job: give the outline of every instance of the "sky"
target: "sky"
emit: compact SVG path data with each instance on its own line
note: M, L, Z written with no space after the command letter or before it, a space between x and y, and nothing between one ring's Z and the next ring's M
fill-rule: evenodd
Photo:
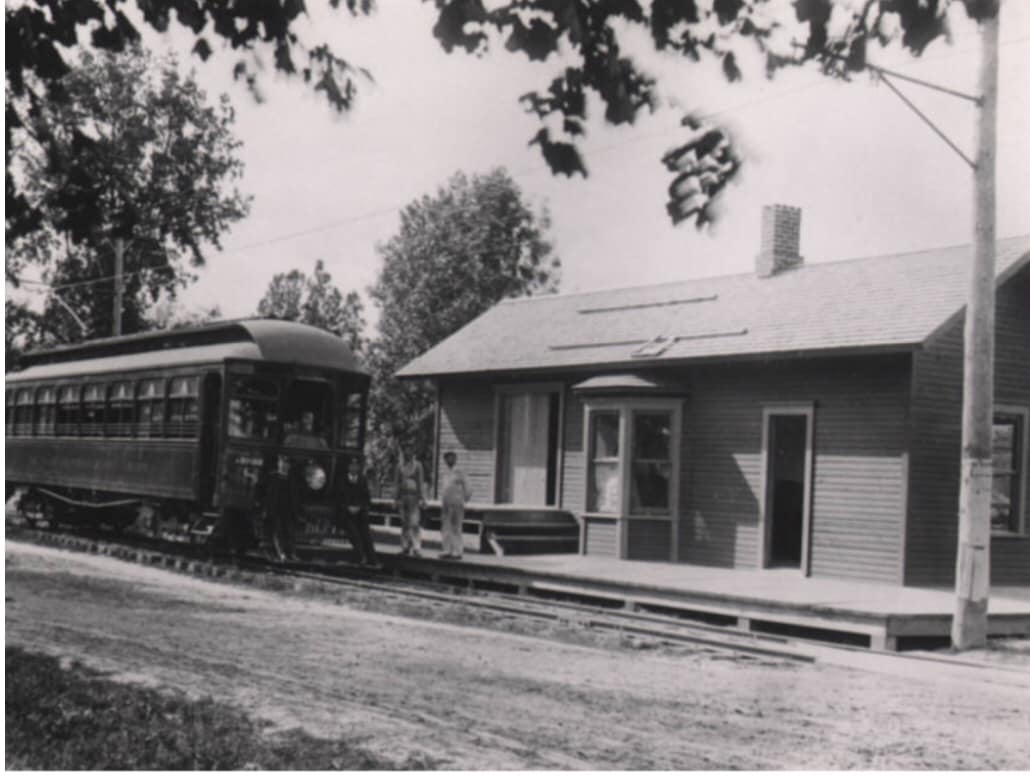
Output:
M246 170L240 189L254 197L250 215L231 230L181 301L191 310L217 305L225 317L251 316L273 275L296 268L309 272L322 258L340 290L365 292L381 266L375 247L398 231L400 209L415 198L434 192L458 169L470 174L506 166L532 206L549 208L556 254L561 258L563 293L751 271L757 250L761 207L780 202L802 207L801 251L807 262L821 262L970 242L972 231L972 170L884 85L862 75L848 83L835 82L810 69L783 71L770 81L754 62L742 83L727 85L714 64L697 65L653 52L642 37L628 51L661 82L663 106L631 127L606 127L596 101L583 147L590 177L554 177L528 142L540 125L519 106L518 95L547 86L563 67L560 59L536 64L500 48L483 57L444 52L432 35L434 5L400 0L381 0L373 17L354 19L345 12L320 12L306 24L305 40L328 42L354 64L370 69L375 81L361 84L356 108L340 117L300 83L266 70L261 104L229 76L230 61L220 56L203 65L187 58L208 94L229 93L237 110L236 129ZM1002 10L998 150L998 237L1030 231L1030 1L1006 0ZM690 222L673 227L664 209L669 178L659 159L683 134L679 121L687 109L710 115L729 129L745 155L742 175L724 193L716 226L699 231ZM937 41L916 61L897 46L870 52L869 61L967 93L975 93L979 43L976 30L956 4L953 42ZM975 107L968 102L902 82L904 92L971 156L973 152ZM182 49L182 38L153 37L155 48ZM369 320L377 318L365 295Z

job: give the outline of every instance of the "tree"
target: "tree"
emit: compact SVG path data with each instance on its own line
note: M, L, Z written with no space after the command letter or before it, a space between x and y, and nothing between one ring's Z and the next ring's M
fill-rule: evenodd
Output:
M729 83L742 78L740 46L756 47L765 56L769 75L781 67L818 61L828 74L845 78L863 68L869 43L900 38L904 46L917 54L947 30L947 8L958 2L977 21L987 17L995 0L607 0L511 0L494 4L483 0L434 0L439 13L432 31L444 49L482 55L496 38L503 40L504 48L541 62L560 55L561 63L547 88L521 96L526 109L541 118L542 127L532 139L554 173L587 175L587 167L577 145L585 135L589 94L600 100L609 124L633 123L642 110L654 110L660 103L659 84L624 53L624 41L629 31L644 30L656 50L679 53L687 63L716 57ZM270 54L276 71L298 77L322 94L332 108L343 113L353 105L359 82L371 76L325 45L307 46L295 32L305 5L300 2L264 3L219 3L190 0L136 0L144 24L163 33L173 18L194 35L193 53L206 60L219 42L242 54L232 71L259 95L257 75L261 53ZM60 81L68 69L61 47L88 39L91 47L119 52L140 38L138 27L124 12L129 0L29 0L6 10L8 94L37 106L44 99L61 99ZM695 116L686 116L684 140L662 158L673 176L669 189L668 211L675 222L691 220L700 227L714 217L712 203L742 164L726 131ZM34 230L35 213L8 174L6 191L8 234ZM17 126L26 112L8 97L7 127ZM345 0L351 16L370 12L372 0ZM789 33L790 15L805 28L796 42ZM297 59L307 56L307 64L298 68ZM342 0L328 0L337 9Z
M170 298L193 279L187 268L203 266L205 243L219 248L221 233L247 213L249 203L233 185L242 176L242 164L236 156L240 143L231 135L234 115L226 97L211 107L193 77L181 77L174 59L156 62L137 48L119 55L83 53L76 67L60 81L65 99L30 106L25 122L11 133L13 162L9 169L29 205L39 217L37 229L8 238L7 280L16 284L25 265L36 265L52 288L44 309L46 336L59 342L109 334L112 329L116 252L122 250L125 266L122 316L127 333L149 327L145 310L163 294ZM85 333L66 311L67 305L87 324Z
M163 299L154 305L148 312L148 320L154 329L172 330L204 325L222 320L224 317L219 306L215 305L209 308L199 308L192 310L185 310L173 299Z
M546 210L536 214L523 200L521 192L506 170L498 169L484 175L455 174L433 197L425 196L403 208L399 233L376 249L384 263L370 293L379 308L378 335L370 348L368 362L373 378L370 405L370 456L381 478L388 475L400 437L411 437L419 459L427 463L432 452L433 398L431 388L423 382L398 382L392 375L406 363L438 343L502 299L556 291L560 280L560 265L546 236L550 224Z
M316 262L313 276L309 278L298 270L277 274L273 278L264 296L259 303L257 313L261 316L300 322L326 330L344 339L354 353L361 354L365 346L364 335L365 321L363 315L363 304L358 294L352 290L345 296L332 282L331 274L325 270L323 261L319 258Z

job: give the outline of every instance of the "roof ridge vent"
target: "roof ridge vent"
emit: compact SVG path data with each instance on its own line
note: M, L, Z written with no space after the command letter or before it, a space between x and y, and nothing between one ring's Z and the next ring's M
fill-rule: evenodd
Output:
M710 295L676 299L664 301L650 302L591 308L582 308L576 311L580 314L590 314L643 309L690 304L718 300L718 294L712 294Z
M657 335L635 350L631 354L631 358L644 358L661 356L669 347L675 343L676 338L662 335Z

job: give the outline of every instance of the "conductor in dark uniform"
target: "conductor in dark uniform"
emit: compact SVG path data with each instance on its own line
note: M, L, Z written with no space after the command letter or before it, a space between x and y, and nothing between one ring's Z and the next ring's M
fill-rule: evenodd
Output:
M366 476L361 471L361 463L359 459L353 458L349 461L347 474L339 480L335 513L337 526L345 531L350 543L358 555L362 565L375 568L379 566L369 526L370 493Z

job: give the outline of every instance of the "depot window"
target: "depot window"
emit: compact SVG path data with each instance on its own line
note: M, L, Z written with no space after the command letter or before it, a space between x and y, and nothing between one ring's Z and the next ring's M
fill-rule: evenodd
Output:
M588 399L586 403L586 509L591 514L667 518L672 516L675 508L677 481L677 455L681 417L680 403L675 400L653 399L620 399Z
M1029 411L1025 409L1000 407L995 414L992 429L993 483L991 505L991 532L998 534L1022 534L1025 530L1025 513L1027 470L1026 463L1028 420Z

